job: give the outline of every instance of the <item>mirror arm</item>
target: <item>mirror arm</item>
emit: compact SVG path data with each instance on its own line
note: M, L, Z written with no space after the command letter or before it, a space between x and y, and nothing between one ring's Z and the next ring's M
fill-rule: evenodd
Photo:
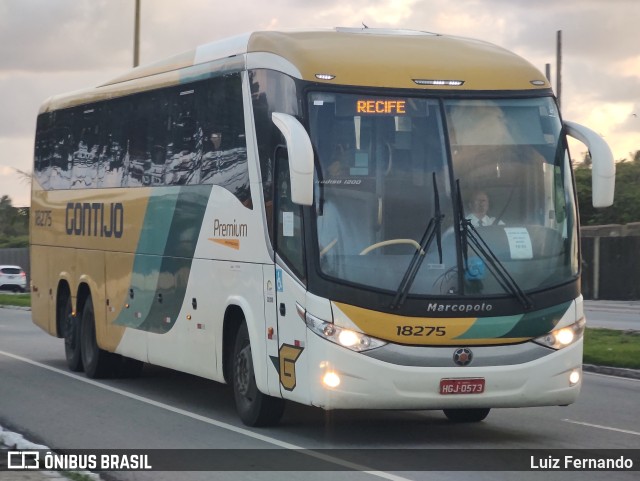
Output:
M597 208L610 206L613 205L615 181L615 164L612 152L604 139L594 131L577 123L565 121L564 124L567 135L571 136L586 145L590 151L592 162L592 194L593 206Z
M302 124L293 116L288 114L273 111L272 116L273 121L284 137L287 145L288 158L291 184L291 199L295 204L310 206L313 202L313 187L314 157L313 148L308 133Z

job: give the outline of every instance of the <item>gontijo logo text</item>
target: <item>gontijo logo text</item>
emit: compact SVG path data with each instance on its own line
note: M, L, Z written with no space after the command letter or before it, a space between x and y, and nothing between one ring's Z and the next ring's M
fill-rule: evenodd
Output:
M101 237L111 238L109 237L122 238L124 227L124 208L122 203L112 203L108 204L95 202L91 203L69 202L66 207L65 214L65 227L67 235Z

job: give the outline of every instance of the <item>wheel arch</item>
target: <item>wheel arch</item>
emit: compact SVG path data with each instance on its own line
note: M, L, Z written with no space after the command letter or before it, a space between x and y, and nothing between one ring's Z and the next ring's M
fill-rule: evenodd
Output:
M246 322L246 317L241 307L236 304L231 304L227 306L224 314L223 323L222 350L222 371L225 382L230 384L232 380L232 361L231 357L233 353L236 336L241 326L242 322Z
M264 329L261 329L262 311L255 315L251 305L244 297L229 297L225 311L221 344L222 371L225 382L230 383L232 379L231 372L232 363L230 361L233 352L236 336L242 322L246 323L252 350L254 373L257 386L261 392L268 393L267 370L265 361L266 355L266 340L260 336Z

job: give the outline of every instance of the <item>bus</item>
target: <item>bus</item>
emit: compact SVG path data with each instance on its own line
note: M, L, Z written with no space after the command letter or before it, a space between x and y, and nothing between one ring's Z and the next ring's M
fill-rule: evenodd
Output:
M232 385L238 416L248 426L277 424L287 401L332 409L442 410L452 422L479 422L494 408L567 405L575 401L581 389L584 312L580 286L579 220L567 136L578 138L591 151L595 207L612 205L615 168L609 146L593 130L562 119L548 80L527 61L499 47L480 41L419 31L339 28L319 30L259 31L217 41L160 62L137 68L95 88L50 98L42 105L37 119L31 218L32 314L35 325L63 340L68 368L92 378L139 375L145 362ZM483 204L485 223L473 222L476 204Z

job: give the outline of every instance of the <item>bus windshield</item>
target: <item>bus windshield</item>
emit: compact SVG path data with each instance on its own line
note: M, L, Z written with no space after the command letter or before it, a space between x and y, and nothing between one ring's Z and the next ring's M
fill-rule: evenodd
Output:
M319 159L316 175L315 202L318 262L322 276L378 290L397 292L417 250L424 257L407 291L412 296L511 295L491 265L497 261L522 291L537 291L567 282L578 275L578 248L575 205L570 163L556 106L551 98L475 100L467 99L443 100L423 98L312 92L309 96L309 118L311 139ZM420 246L429 225L438 219L434 240L423 253ZM479 250L466 240L463 221L488 248Z

